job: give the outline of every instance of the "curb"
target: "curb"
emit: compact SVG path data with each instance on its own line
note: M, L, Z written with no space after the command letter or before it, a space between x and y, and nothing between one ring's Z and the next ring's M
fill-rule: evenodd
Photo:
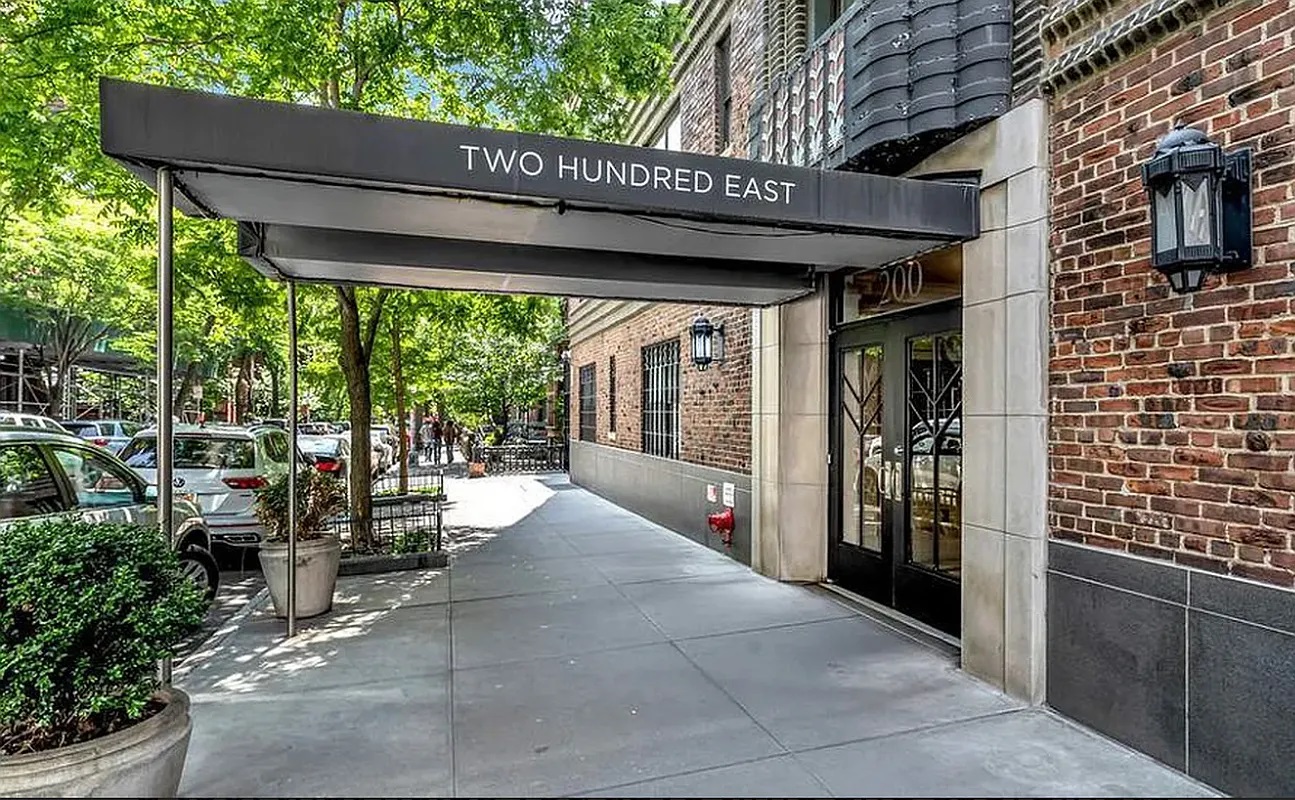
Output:
M339 565L338 577L432 568L442 568L448 566L448 554L443 550L395 555L354 556L342 559Z

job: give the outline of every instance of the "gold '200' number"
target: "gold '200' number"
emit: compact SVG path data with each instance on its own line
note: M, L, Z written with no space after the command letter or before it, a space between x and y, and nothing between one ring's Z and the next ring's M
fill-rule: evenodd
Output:
M923 273L922 266L918 261L910 260L901 264L895 264L881 272L882 289L877 305L900 304L913 302L921 295L923 284Z

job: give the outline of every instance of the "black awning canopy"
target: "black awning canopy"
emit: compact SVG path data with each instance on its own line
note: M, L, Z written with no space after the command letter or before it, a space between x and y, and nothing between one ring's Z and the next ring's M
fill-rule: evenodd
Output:
M102 148L152 186L157 168L172 167L177 207L189 214L239 220L241 253L267 275L301 280L565 295L768 305L809 291L815 272L880 265L978 235L978 189L973 186L780 166L749 161L384 117L106 80L101 83Z

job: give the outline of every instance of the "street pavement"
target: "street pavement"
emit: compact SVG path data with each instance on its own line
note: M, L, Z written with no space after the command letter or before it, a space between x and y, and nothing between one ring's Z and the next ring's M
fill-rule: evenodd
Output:
M290 643L262 603L250 607L179 668L177 682L192 696L193 735L181 793L186 796L632 796L765 797L808 796L1209 796L1209 789L1148 758L1040 708L1028 708L960 672L952 658L818 590L774 581L567 483L563 476L448 480L451 568L341 579L333 612L305 623Z

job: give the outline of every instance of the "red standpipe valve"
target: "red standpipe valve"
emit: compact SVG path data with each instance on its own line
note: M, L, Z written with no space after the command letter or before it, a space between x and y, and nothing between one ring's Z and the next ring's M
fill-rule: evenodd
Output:
M735 522L733 508L726 508L721 511L707 515L708 523L712 533L719 534L725 546L732 546L732 538Z

